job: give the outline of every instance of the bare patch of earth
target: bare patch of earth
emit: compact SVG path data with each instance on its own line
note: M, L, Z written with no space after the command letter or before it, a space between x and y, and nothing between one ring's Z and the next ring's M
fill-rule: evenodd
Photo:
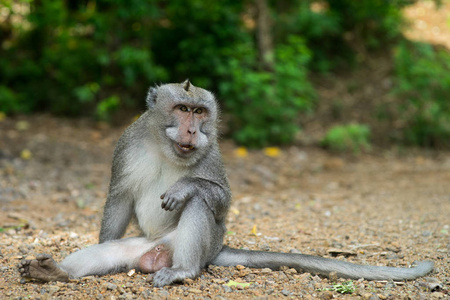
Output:
M22 258L30 258L39 253L50 253L58 260L75 251L97 242L102 207L106 196L113 148L124 127L114 128L82 120L59 119L43 115L8 119L0 123L0 252L0 298L21 298L44 299L52 298L97 299L183 298L196 299L274 298L337 299L447 299L450 280L450 153L406 149L380 150L358 156L338 156L314 147L284 147L276 157L268 156L263 150L251 151L245 156L239 155L234 145L226 140L221 143L234 198L228 221L228 233L224 242L233 247L288 252L294 249L303 253L343 259L356 263L407 267L415 260L434 260L436 269L429 277L401 283L387 282L352 281L356 289L352 294L345 295L330 290L334 284L342 284L346 280L338 279L332 280L287 269L277 270L211 266L202 272L199 278L164 288L153 288L140 273L89 277L67 283L22 283L15 266ZM227 285L230 281L250 283L249 287ZM126 235L137 235L137 230L132 226Z

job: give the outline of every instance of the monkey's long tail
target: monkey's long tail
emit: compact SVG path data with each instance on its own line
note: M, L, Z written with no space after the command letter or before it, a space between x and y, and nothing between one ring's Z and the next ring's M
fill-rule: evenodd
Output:
M314 274L329 276L331 273L335 272L337 276L342 278L357 279L363 278L367 280L411 280L425 275L433 270L434 264L432 261L427 261L419 262L414 268L402 268L362 265L331 259L315 256L301 254L258 251L235 249L224 246L222 250L210 264L222 266L229 266L242 265L254 268L265 268L278 269L283 266L287 266L295 269L300 272L308 272Z

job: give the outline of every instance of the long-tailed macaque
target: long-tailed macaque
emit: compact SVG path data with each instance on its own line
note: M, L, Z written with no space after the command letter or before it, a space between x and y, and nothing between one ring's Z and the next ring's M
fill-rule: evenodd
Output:
M225 231L225 219L230 205L231 195L217 140L218 107L214 96L209 91L193 86L188 80L180 84L168 84L150 88L146 101L149 109L126 130L119 140L114 153L110 186L103 217L99 239L100 243L73 253L57 264L49 255L38 255L35 259L22 261L19 265L21 276L46 281L58 280L64 281L89 275L103 275L135 269L145 272L156 272L153 276L153 286L160 287L185 279L197 277L201 270L209 264L224 266L243 265L248 267L277 269L286 266L305 272L328 275L333 272L340 277L355 279L379 280L384 279L403 280L414 279L430 272L433 268L433 261L420 262L415 268L399 268L358 265L342 261L307 255L233 249L223 245ZM145 236L121 239L133 215Z

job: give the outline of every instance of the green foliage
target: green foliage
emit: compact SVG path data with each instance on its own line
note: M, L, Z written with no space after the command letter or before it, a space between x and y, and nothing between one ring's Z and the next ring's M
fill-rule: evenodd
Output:
M240 144L252 147L261 147L273 144L285 144L292 141L299 129L297 123L298 118L301 112L306 112L312 108L315 93L308 80L306 65L310 57L310 52L302 39L292 36L287 44L279 45L275 51L275 63L273 71L269 71L258 69L258 63L254 49L249 43L241 45L233 50L227 65L222 71L224 76L229 76L220 84L219 89L225 103L226 110L232 114L231 129L233 138Z
M110 120L110 117L112 113L118 109L120 102L119 96L113 95L109 97L100 101L97 106L96 109L96 116L99 120L108 121Z
M403 24L402 14L400 9L414 1L357 0L327 0L323 1L307 0L295 0L276 5L275 18L275 37L277 41L284 41L290 34L301 35L305 40L308 47L312 50L313 56L309 66L312 70L324 72L340 67L348 67L349 62L353 63L360 56L366 52L388 48L400 37Z
M173 0L164 3L165 7L160 16L162 25L155 29L151 36L152 50L156 61L165 66L172 81L180 82L188 78L198 86L208 89L217 89L217 83L222 79L219 75L219 69L227 64L228 54L233 51L235 46L252 38L251 33L243 29L241 16L245 8L242 1L226 0L209 1L197 0Z
M334 284L330 289L331 291L335 291L342 294L351 294L356 291L356 289L352 281L348 281L341 284Z
M0 85L8 88L0 90L2 105L0 109L8 112L44 110L59 114L72 115L88 114L103 119L108 119L113 107L119 106L119 96L123 105L134 105L142 103L149 85L156 81L167 80L165 70L154 63L149 49L152 26L149 17L158 13L154 1L135 0L131 1L119 0L112 2L106 0L83 2L52 1L54 0L30 1L23 0L7 8L10 15L23 19L18 24L8 23L15 34L14 38L2 43L4 50L0 58L0 65L2 72L0 79ZM29 6L30 12L26 14L14 10L19 4L23 10ZM12 105L13 99L20 100L21 106Z
M343 31L337 14L332 14L327 7L330 7L325 2L321 2L323 8L319 11L314 11L312 8L313 1L307 1L302 0L286 3L275 12L275 25L274 27L276 43L284 43L288 37L293 34L303 37L307 45L311 49L312 57L308 65L312 70L325 72L350 59L352 52L343 40Z
M381 47L385 47L387 43L400 36L403 22L401 8L408 4L408 2L396 0L392 1L380 0L362 0L358 1L350 0L327 0L330 10L330 14L337 16L342 32L350 32L352 36L350 38L356 42L360 42L369 49L376 49Z
M342 152L346 152L351 151L354 153L359 153L364 150L370 150L370 130L368 126L359 124L348 124L350 125L335 126L329 130L321 142L323 146L328 148L334 151Z
M395 55L395 76L396 84L395 93L404 100L398 107L400 118L405 125L402 129L402 131L405 142L417 145L430 147L443 146L449 146L450 132L450 102L448 98L450 94L450 53L442 49L436 49L429 45L420 43L403 42L396 48Z
M389 49L393 42L397 42L402 28L401 7L415 1L360 0L324 0L267 1L273 21L272 31L274 64L263 68L256 46L258 27L254 14L255 4L251 1L220 0L216 1L188 0L105 0L83 1L43 0L0 0L2 7L0 18L0 111L10 114L22 112L45 111L72 116L85 115L108 121L113 113L122 108L143 108L145 95L149 85L161 82L180 82L189 77L195 85L216 91L230 117L230 134L238 143L253 147L290 143L299 130L298 121L300 114L313 110L315 93L308 79L308 70L328 71L338 66L346 66L372 50ZM398 46L395 53L397 93L404 101L399 108L401 119L405 125L403 133L406 141L417 145L434 146L450 137L449 112L450 108L445 96L449 94L449 56L446 52L423 45L405 43ZM324 141L330 147L364 148L365 142L354 145L345 141L349 128L344 127L344 131L337 134L336 140ZM364 130L354 133L368 143L369 129L366 138Z
M7 87L6 86L0 85L0 111L4 112L5 113L13 113L21 111L25 111L25 109L21 104L21 100L19 96L13 91Z

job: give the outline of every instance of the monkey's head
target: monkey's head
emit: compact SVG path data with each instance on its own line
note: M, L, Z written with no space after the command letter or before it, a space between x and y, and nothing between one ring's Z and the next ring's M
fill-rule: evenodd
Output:
M187 80L180 84L167 84L150 89L146 100L148 108L151 113L152 123L154 124L151 129L158 138L162 146L163 154L167 156L170 160L182 165L188 166L196 163L208 150L210 145L216 142L217 137L218 108L214 95L208 91L194 86Z

